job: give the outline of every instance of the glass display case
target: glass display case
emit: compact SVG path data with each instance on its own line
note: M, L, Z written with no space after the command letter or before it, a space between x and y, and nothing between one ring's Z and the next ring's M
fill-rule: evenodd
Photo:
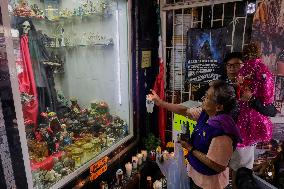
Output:
M29 187L40 188L59 188L88 168L91 164L109 153L133 136L132 116L131 73L129 38L128 2L123 0L10 0L8 6L11 31L7 36L12 35L12 46L14 58L10 65L10 74L17 82L17 90L13 91L14 101L19 101L21 108L16 110L18 118L17 119L25 164L31 166L26 168L27 180Z

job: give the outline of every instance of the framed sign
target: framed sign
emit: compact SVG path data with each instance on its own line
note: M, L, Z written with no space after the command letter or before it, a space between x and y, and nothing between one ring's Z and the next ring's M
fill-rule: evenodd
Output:
M144 50L146 51L142 51L142 57L141 64L141 68L146 68L151 67L151 51L149 50Z
M96 179L105 172L107 171L108 165L107 166L108 161L108 157L106 156L104 157L97 162L91 165L90 168L90 180L93 181Z
M187 53L186 72L186 80L190 82L204 82L206 83L217 79L221 76L219 71L223 62L223 58L225 54L226 48L226 42L227 28L220 28L216 29L190 29L188 33Z

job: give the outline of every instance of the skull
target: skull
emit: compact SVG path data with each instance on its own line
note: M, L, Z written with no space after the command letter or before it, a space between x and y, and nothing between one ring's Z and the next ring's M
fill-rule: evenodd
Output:
M146 105L147 111L148 113L152 113L153 112L154 102L150 100L146 99Z
M24 34L28 34L29 31L31 27L29 22L27 21L26 21L22 24L23 32Z

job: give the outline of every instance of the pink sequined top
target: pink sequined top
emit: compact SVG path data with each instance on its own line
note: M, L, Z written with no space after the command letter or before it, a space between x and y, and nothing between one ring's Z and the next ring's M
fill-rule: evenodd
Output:
M249 106L248 102L243 101L239 101L240 111L238 119L237 124L240 130L242 139L243 140L242 144L237 145L240 147L251 145L261 141L269 141L272 136L272 123L269 117L261 114ZM273 76L266 66L262 63L260 59L256 59L246 62L245 65L241 69L238 76L242 76L249 80L249 87L253 94L253 96L262 101L266 105L272 103L274 99L274 85Z

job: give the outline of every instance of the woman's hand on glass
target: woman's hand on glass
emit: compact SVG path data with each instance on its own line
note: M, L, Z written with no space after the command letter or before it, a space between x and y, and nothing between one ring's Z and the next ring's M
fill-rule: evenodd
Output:
M146 97L148 101L149 100L154 101L155 105L159 106L160 105L162 101L155 91L151 89L152 90L150 90L152 94L148 94Z

